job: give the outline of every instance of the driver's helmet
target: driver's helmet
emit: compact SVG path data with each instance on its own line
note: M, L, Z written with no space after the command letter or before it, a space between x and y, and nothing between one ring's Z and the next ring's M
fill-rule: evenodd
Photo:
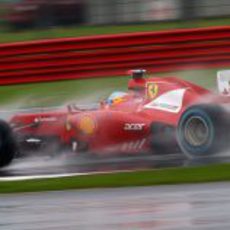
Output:
M114 104L118 104L124 101L126 96L128 95L127 93L118 91L117 92L113 92L106 100L106 104L112 105Z

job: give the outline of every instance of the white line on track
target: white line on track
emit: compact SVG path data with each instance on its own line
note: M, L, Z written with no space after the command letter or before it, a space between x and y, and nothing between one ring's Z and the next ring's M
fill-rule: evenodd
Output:
M20 176L16 176L2 177L0 178L0 182L15 181L35 180L42 179L50 179L61 178L68 177L79 176L90 175L107 174L111 174L121 172L131 172L135 170L114 170L112 171L98 172L94 172L76 173L66 173L62 174L46 175L38 175Z
M0 182L9 181L21 181L25 180L42 179L46 179L59 178L75 176L85 175L89 175L91 173L72 173L70 174L63 174L47 175L37 175L21 176L16 176L4 177L0 178Z

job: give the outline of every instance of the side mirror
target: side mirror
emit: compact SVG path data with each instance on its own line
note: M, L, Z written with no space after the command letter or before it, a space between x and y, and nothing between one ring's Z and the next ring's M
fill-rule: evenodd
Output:
M71 114L73 113L73 109L71 104L68 104L67 107L68 113Z

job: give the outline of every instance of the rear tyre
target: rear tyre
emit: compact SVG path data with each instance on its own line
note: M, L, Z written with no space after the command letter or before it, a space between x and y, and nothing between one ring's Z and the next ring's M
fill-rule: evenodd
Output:
M9 165L16 155L17 149L13 133L9 125L5 122L0 120L0 166L1 168L6 166Z
M182 115L178 125L177 132L177 137L178 143L182 151L186 156L190 158L205 157L210 156L219 152L226 148L226 141L228 138L228 129L229 125L226 118L226 112L221 107L209 105L199 105L197 106L193 106L187 109Z

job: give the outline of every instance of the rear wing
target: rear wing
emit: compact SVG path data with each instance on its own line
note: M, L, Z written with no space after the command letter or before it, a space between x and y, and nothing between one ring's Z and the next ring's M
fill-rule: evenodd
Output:
M217 82L218 90L220 94L226 96L230 96L230 70L221 70L217 72Z

